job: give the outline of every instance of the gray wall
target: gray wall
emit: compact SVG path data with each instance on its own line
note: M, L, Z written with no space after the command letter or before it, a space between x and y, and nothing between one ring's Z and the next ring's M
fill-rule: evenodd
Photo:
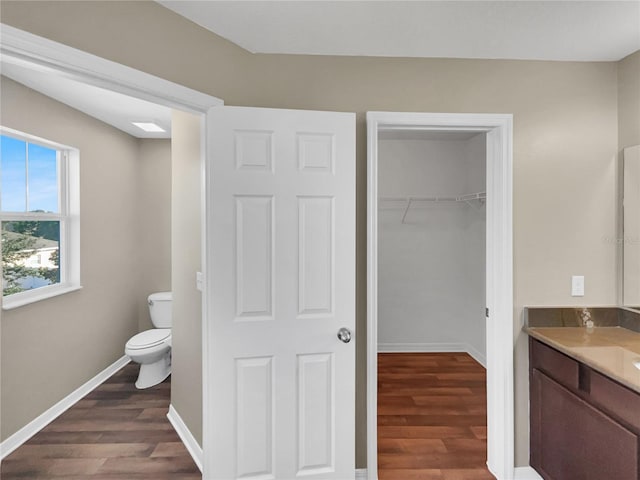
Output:
M469 205L462 202L412 203L403 222L406 202L381 200L378 219L378 341L380 351L467 351L482 363L486 364L485 273L485 207L475 200ZM415 197L451 197L486 191L486 135L480 134L465 140L437 140L385 138L378 141L378 193L381 198Z
M137 197L139 246L138 251L140 265L139 292L137 300L138 310L138 323L140 331L153 328L149 315L147 298L150 293L171 290L171 204L172 142L168 139L140 139L137 159L138 175L138 193Z
M363 339L366 328L366 110L507 113L514 113L514 293L516 412L516 465L528 464L528 368L526 336L520 333L523 305L615 304L617 297L617 261L615 244L603 240L616 236L616 154L618 150L618 64L614 62L563 62L344 57L289 55L253 55L152 2L23 2L3 1L0 7L3 22L222 98L228 104L357 112L357 327ZM366 465L365 344L357 343L357 466ZM581 298L570 297L570 275L583 274L586 278L586 295ZM194 432L199 428L201 411L181 412ZM200 349L200 344L195 344L179 348ZM192 381L187 392L198 390Z
M173 220L172 233L172 284L173 294L172 361L172 380L171 403L188 426L198 442L202 444L202 327L201 292L196 289L196 272L201 270L201 168L200 145L200 117L179 111L174 111L172 117L172 216Z
M81 290L2 312L1 363L1 438L5 439L122 356L126 342L149 318L143 296L146 291L170 286L170 253L164 244L168 244L170 209L162 179L170 178L170 150L168 141L147 140L142 142L118 130L10 80L1 77L1 125L80 149L81 246ZM155 205L158 211L140 215L151 205ZM145 247L150 235L161 239ZM147 170L155 170L156 176L152 182Z
M619 138L619 149L621 150L629 146L640 144L640 51L626 57L618 63L618 104Z

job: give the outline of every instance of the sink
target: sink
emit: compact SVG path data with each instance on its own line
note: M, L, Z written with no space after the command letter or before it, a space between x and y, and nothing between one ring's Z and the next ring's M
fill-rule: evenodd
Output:
M606 372L612 372L628 380L636 382L640 382L640 353L635 352L622 347L614 346L595 346L593 347L574 347L569 349L589 361L588 362L600 367Z

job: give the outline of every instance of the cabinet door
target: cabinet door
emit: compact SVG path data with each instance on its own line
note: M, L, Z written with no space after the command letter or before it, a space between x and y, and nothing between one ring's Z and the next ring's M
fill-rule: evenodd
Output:
M601 480L605 479L628 480L638 480L638 437L539 371L534 369L532 373L531 393L532 443L532 466L548 480Z

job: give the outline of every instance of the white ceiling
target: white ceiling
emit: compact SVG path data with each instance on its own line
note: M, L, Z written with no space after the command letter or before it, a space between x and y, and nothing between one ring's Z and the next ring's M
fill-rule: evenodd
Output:
M616 61L640 49L640 0L614 1L480 1L399 1L377 0L361 1L239 1L155 0L162 5L254 53L420 57L553 60L564 61Z
M72 80L52 73L30 68L26 66L3 61L0 66L2 75L37 91L138 138L171 138L171 109L166 107L111 91ZM167 131L163 133L148 133L131 124L132 121L152 121Z
M227 1L157 0L161 4L252 52L298 54L476 58L542 59L548 60L615 61L640 49L640 0L618 1L455 1L391 1L381 0L359 1ZM2 61L0 68L3 75L139 138L171 138L171 109L17 64ZM146 133L132 125L131 121L154 121L166 129L166 133Z

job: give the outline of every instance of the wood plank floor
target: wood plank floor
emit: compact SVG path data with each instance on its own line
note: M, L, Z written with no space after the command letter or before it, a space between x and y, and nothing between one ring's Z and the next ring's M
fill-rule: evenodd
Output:
M190 480L201 479L201 474L166 417L170 400L170 378L161 384L145 390L137 390L134 385L140 366L130 363L3 460L0 469L1 480L27 479L32 480Z
M378 357L378 462L379 480L490 480L495 478L486 467L486 370L466 353L380 353Z

